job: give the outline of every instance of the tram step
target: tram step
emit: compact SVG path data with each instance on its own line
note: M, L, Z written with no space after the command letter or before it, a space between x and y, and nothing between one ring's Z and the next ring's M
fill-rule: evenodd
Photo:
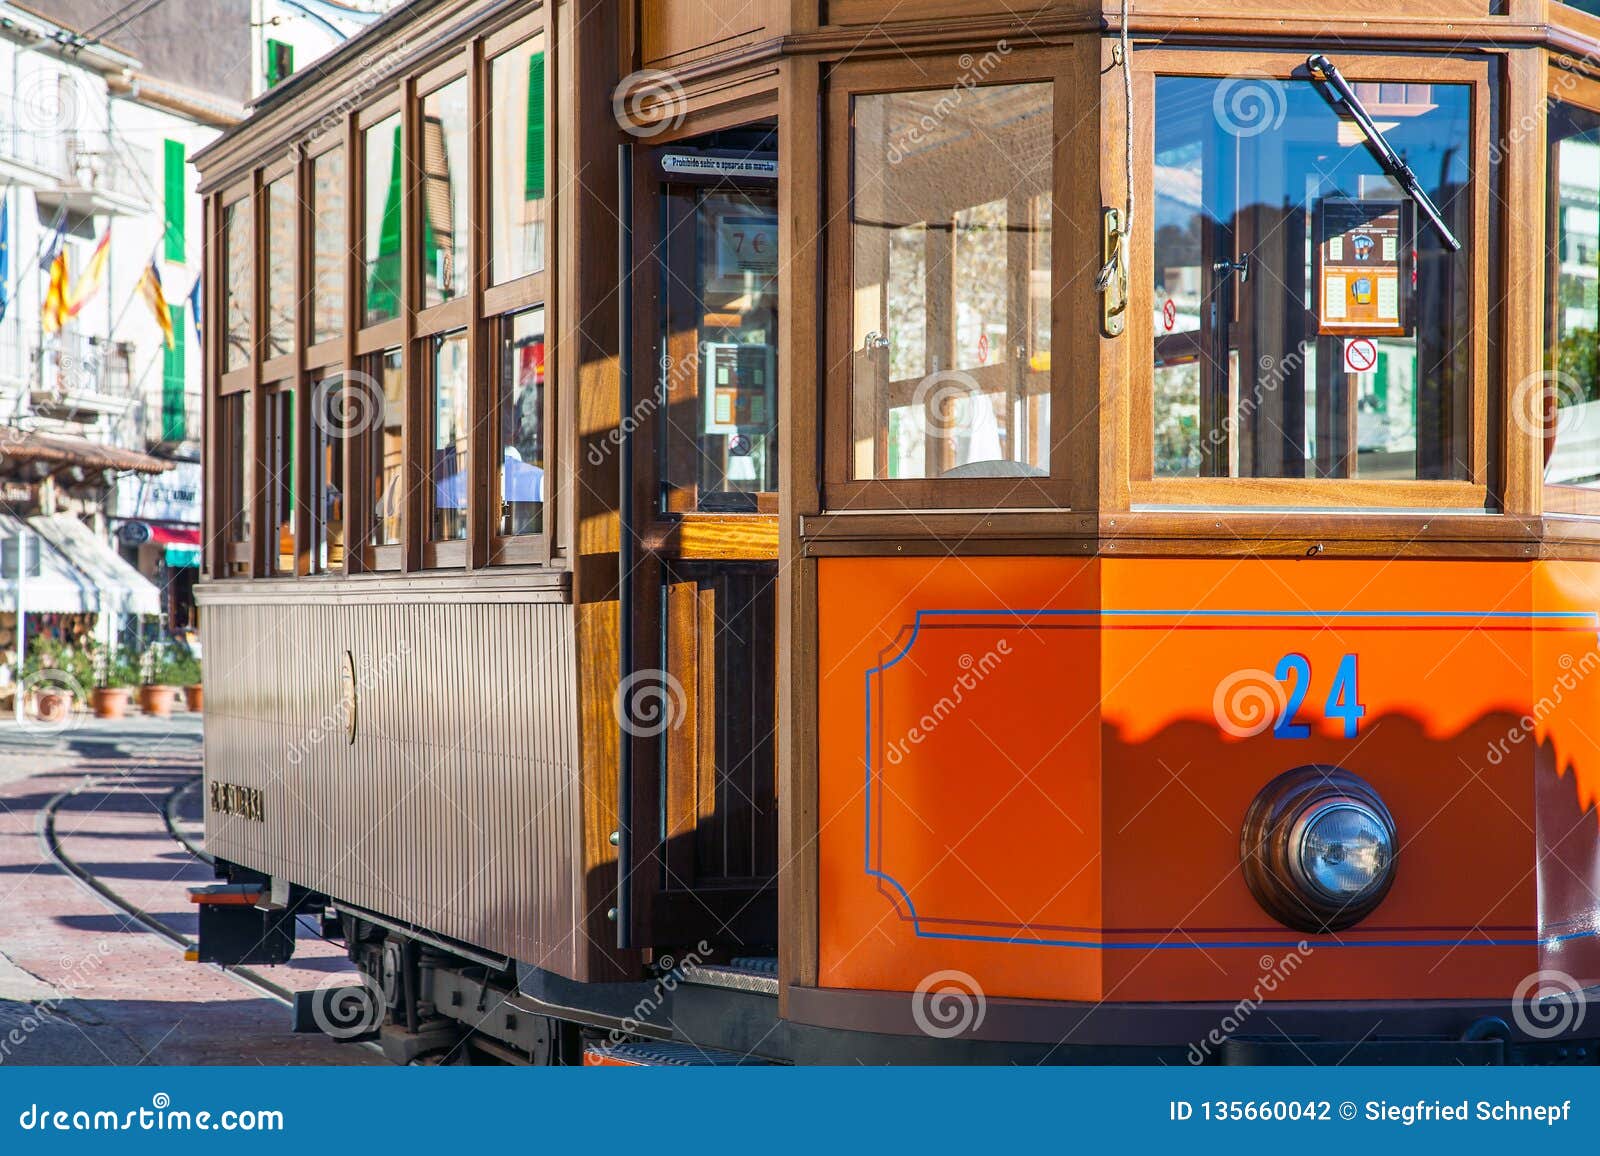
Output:
M584 1050L584 1065L592 1066L769 1066L769 1061L756 1057L700 1047L692 1044L669 1042L625 1042L610 1044L590 1044Z
M678 970L682 979L686 983L771 996L778 995L778 978L776 957L735 957L726 963L682 963Z

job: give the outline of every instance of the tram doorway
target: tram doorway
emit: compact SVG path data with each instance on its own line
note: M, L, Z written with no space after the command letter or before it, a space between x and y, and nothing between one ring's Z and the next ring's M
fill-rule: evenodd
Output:
M776 126L760 123L647 149L635 145L631 250L635 290L632 390L632 662L622 675L632 694L652 694L660 708L632 738L628 927L636 947L669 947L703 940L729 955L769 954L777 938L776 635L778 440L777 412L778 238Z

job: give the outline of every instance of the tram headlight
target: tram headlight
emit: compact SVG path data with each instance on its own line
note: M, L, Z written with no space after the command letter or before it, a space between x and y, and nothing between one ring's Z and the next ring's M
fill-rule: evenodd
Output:
M1273 780L1254 799L1246 815L1241 837L1241 857L1245 881L1262 908L1284 925L1310 932L1333 931L1352 926L1371 913L1384 899L1394 879L1397 854L1396 832L1392 817L1376 792L1366 782L1334 766L1297 767Z

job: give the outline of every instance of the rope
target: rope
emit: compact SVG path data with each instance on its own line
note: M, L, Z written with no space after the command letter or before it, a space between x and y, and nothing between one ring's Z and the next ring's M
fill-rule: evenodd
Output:
M1117 245L1111 256L1102 267L1096 279L1096 290L1102 292L1109 288L1120 267L1125 277L1127 272L1125 258L1127 239L1131 232L1135 212L1133 93L1129 23L1130 0L1122 0L1119 27L1119 42L1125 101L1125 207Z

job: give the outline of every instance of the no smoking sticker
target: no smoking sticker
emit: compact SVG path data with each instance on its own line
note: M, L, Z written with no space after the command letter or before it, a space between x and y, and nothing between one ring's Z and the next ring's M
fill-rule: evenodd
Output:
M1177 316L1177 308L1175 302L1170 298L1165 301L1162 309L1164 329L1169 332L1173 330Z
M1377 348L1375 342L1367 338L1352 338L1344 341L1344 372L1358 374L1371 372L1375 369L1378 356Z

